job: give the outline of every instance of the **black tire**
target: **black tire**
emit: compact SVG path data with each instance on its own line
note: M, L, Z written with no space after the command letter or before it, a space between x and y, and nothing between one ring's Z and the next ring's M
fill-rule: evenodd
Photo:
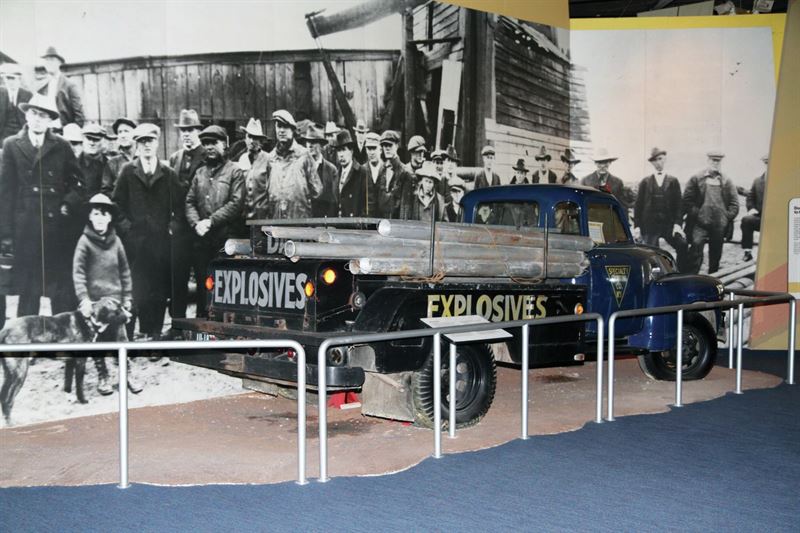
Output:
M483 345L463 345L457 347L456 362L457 375L456 412L456 428L472 427L487 413L493 401L496 387L496 364L487 346ZM433 385L433 353L431 353L420 370L414 372L412 379L412 405L416 425L432 429L434 420ZM441 373L442 401L441 416L444 429L448 426L449 414L449 345L442 344L442 369Z
M690 315L684 319L683 330L682 376L683 380L698 380L706 377L715 364L717 353L717 346L716 337L711 327L701 315ZM659 352L651 352L638 358L641 369L648 376L657 380L676 381L676 349Z

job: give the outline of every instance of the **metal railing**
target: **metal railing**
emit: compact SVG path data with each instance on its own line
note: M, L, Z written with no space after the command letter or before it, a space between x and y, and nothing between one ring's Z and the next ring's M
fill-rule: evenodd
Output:
M306 354L304 349L298 342L289 340L253 340L184 341L126 342L108 342L65 344L32 344L0 345L0 357L5 353L103 351L114 351L118 352L119 366L119 472L120 481L118 487L124 489L129 487L128 474L128 444L127 359L129 351L176 350L220 349L287 348L295 350L298 370L298 394L297 398L298 420L298 451L297 484L307 484L306 475Z
M608 384L607 421L614 421L614 356L615 352L614 339L615 324L618 318L624 318L673 313L677 313L676 372L675 407L682 407L682 340L683 311L701 311L717 309L738 309L738 336L736 363L736 394L741 394L742 373L743 311L744 307L764 306L788 303L790 308L788 353L787 358L787 384L794 384L794 360L796 309L796 302L792 294L765 291L731 290L726 292L732 297L728 299L715 302L700 302L651 308L623 310L612 313L608 321ZM732 358L732 324L729 324L729 358ZM733 296L748 296L737 300Z
M603 316L594 312L580 315L570 315L524 320L453 326L357 335L328 338L318 348L319 468L319 482L328 482L327 467L327 410L326 355L329 347L380 342L403 339L433 337L433 354L434 458L441 458L441 336L456 333L463 333L522 327L522 343L521 439L528 439L528 358L529 326L541 326L594 320L597 324L597 365L596 422L602 422L603 360L602 356L604 321ZM455 343L451 343L450 355L449 389L450 394L448 430L451 438L455 437L456 416L455 379Z

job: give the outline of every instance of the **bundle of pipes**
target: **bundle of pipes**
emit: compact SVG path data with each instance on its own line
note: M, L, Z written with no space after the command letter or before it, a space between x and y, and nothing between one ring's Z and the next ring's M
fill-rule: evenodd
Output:
M468 224L442 223L436 225L433 265L435 272L450 276L522 277L572 277L580 275L589 265L584 253L594 246L590 238L577 235L549 234L545 253L545 232L535 228L490 227ZM303 227L265 226L263 230L274 238L287 240L284 246L284 255L294 261L304 258L347 259L352 273L392 275L423 276L431 275L431 259L430 224L414 221L382 220L375 231ZM548 268L543 268L546 254Z

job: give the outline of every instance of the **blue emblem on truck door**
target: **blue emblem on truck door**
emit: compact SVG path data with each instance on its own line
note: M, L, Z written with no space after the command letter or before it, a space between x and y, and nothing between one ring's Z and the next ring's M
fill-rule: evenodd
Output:
M621 305L628 283L631 267L628 265L607 265L605 268L607 274L607 278L612 287L614 296L618 307Z

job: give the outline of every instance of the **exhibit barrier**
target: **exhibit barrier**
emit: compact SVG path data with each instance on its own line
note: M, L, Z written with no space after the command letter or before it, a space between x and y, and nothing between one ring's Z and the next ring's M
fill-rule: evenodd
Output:
M725 293L729 295L728 299L715 302L699 302L687 304L638 309L623 310L612 313L608 321L608 364L607 421L614 421L614 396L615 326L617 318L625 318L677 313L676 369L682 368L683 312L702 311L720 309L729 309L729 329L728 334L729 366L732 359L733 341L733 313L735 308L738 315L737 325L736 362L736 375L735 394L741 394L742 374L743 312L745 307L776 305L789 303L789 336L787 360L787 384L794 385L794 374L796 307L796 301L790 293L746 290L726 290ZM676 372L675 389L675 407L682 407L682 372ZM737 295L745 298L736 299Z
M596 422L602 422L603 360L602 352L603 346L604 318L595 312L576 315L567 315L534 319L453 326L357 335L330 338L323 341L318 350L319 434L319 482L328 482L327 467L327 411L326 355L329 347L372 343L403 339L433 337L433 368L441 370L441 336L450 334L479 332L499 329L522 328L521 380L521 439L528 439L528 407L529 327L588 321L595 321L597 325L596 414ZM434 458L441 458L441 371L433 371L434 432ZM455 372L449 371L449 387L450 395L448 430L450 438L455 438ZM454 369L456 356L455 343L451 343L449 365Z
M128 448L127 359L129 351L158 351L211 349L212 343L208 341L172 341L130 342L115 342L82 343L68 344L32 344L2 345L2 352L15 353L50 352L116 351L119 359L119 471L120 481L118 487L124 489L129 487L128 474ZM304 348L298 342L289 340L221 340L213 341L213 349L239 349L268 348L275 349L286 348L295 350L298 369L306 367L306 354ZM306 474L306 373L298 371L298 393L297 397L298 423L298 460L297 483L302 485L307 483Z

